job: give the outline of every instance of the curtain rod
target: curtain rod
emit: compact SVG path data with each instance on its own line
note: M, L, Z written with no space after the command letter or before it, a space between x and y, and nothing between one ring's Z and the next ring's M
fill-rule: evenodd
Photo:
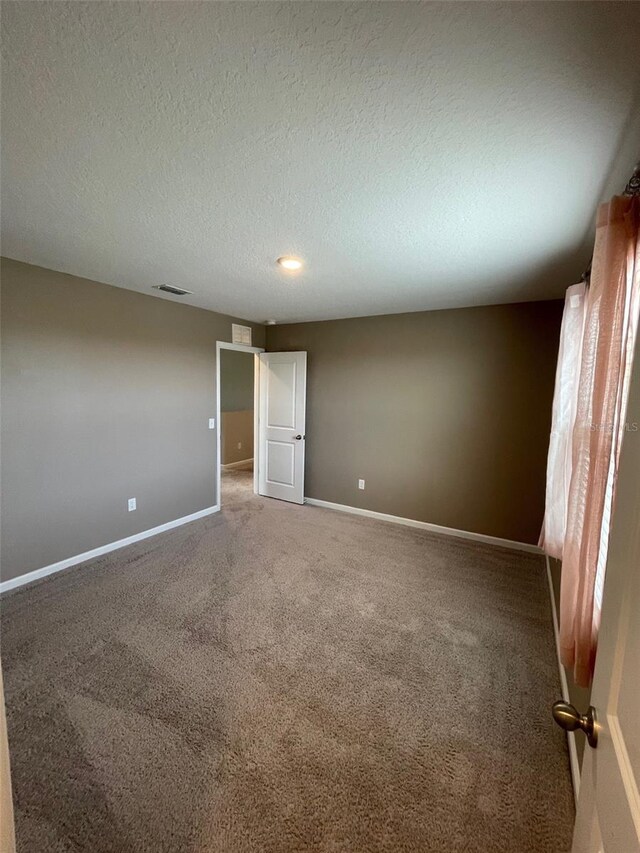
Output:
M622 195L627 197L640 196L640 161L638 161L632 174L622 194ZM592 263L592 259L581 278L582 281L588 284L590 278Z

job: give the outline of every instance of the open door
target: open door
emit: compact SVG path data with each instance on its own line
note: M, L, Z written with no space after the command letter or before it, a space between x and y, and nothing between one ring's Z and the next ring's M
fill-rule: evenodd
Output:
M636 351L627 412L627 430L623 442L605 580L599 643L591 700L598 722L597 748L586 748L582 771L575 832L572 853L640 853L640 727L637 720L640 707L640 351Z
M301 504L304 500L305 420L306 410L306 352L260 353L260 377L258 490L261 495Z

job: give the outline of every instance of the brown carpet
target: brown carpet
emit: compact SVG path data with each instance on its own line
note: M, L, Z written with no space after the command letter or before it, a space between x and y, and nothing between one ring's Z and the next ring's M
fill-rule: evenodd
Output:
M405 851L559 853L569 850L573 810L565 737L552 723L549 708L559 691L543 559L312 507L298 507L248 494L249 472L226 474L225 511L6 595L3 601L3 656L19 853L86 851L92 853L256 853Z

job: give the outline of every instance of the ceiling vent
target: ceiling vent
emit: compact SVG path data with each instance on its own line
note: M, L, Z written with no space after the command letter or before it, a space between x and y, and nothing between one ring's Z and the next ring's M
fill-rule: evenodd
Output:
M194 293L193 292L180 288L169 285L163 284L154 286L154 290L155 289L175 295L181 296Z

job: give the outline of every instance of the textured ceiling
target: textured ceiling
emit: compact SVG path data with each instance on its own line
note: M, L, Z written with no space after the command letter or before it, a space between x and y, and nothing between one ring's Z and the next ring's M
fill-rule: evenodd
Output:
M385 3L3 2L2 161L2 252L10 257L148 293L153 284L168 283L195 291L181 301L257 320L307 320L556 297L578 277L585 263L594 209L614 168L629 171L633 162L617 163L640 91L638 3ZM291 252L307 261L303 274L287 275L274 265L275 258Z

